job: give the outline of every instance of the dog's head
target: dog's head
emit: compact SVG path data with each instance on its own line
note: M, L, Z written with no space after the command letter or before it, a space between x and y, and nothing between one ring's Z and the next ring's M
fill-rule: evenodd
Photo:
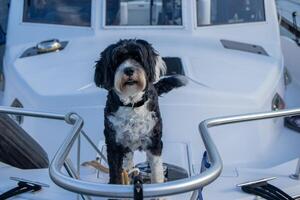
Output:
M135 96L135 95L144 91L148 84L158 80L160 76L164 74L166 70L165 64L154 48L146 40L129 39L127 40L121 40L115 44L108 46L101 54L100 60L97 62L95 72L94 80L97 86L109 90L113 89L120 95L124 97Z

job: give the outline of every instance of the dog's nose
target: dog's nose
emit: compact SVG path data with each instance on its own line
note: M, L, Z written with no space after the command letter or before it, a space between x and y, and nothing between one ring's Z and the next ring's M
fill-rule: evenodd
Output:
M126 74L128 76L132 76L134 73L134 69L129 67L124 69L124 74Z

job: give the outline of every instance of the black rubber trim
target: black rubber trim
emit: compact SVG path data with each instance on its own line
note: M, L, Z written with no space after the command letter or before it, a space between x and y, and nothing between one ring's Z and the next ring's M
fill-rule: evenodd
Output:
M143 194L143 181L142 177L138 175L139 176L135 176L134 179L134 200L142 200L144 199Z
M294 200L294 198L293 198L286 193L280 189L266 182L261 182L263 183L258 183L251 185L246 185L241 187L242 190L247 193L262 197L263 198L267 200Z
M22 194L28 192L33 192L38 191L42 188L41 187L40 185L31 184L24 182L20 181L19 183L18 181L18 186L0 195L0 200L5 200L11 197L18 196L16 195Z
M284 125L288 128L292 130L296 131L300 133L300 115L296 115L298 116L285 117L284 120Z
M49 165L48 155L38 143L23 129L13 120L5 114L0 114L0 161L20 169L34 169L47 168Z

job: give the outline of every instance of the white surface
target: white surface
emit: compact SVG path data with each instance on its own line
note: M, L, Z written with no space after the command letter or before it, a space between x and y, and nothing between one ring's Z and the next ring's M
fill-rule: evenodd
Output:
M121 38L140 38L148 40L163 56L181 57L186 75L192 79L187 86L173 91L159 99L163 121L163 141L167 144L187 144L190 161L188 168L194 169L193 173L197 173L205 149L198 134L198 123L202 120L213 117L261 111L270 111L272 99L277 92L284 97L286 92L288 105L299 106L294 99L300 99L298 83L297 54L292 58L286 57L286 64L295 67L290 69L295 76L292 84L285 88L283 78L283 56L281 50L277 15L274 1L265 0L267 22L200 27L196 27L196 1L183 1L183 27L104 27L102 1L93 0L92 28L22 23L22 3L18 0L12 0L8 33L8 41L4 63L6 86L1 105L10 105L14 98L18 98L25 108L63 113L74 111L83 116L85 123L84 129L96 144L103 139L103 111L106 98L106 91L95 87L93 82L94 62L99 58L99 54L105 47ZM283 178L281 188L292 194L296 193L300 184L280 175L284 170L287 175L293 172L294 164L289 162L300 155L300 135L288 130L283 129L282 120L276 119L211 129L212 136L221 154L225 166L222 176L214 183L204 189L206 200L223 199L254 199L234 188L235 184L258 177L276 175L277 166L284 166L279 174L279 181ZM62 122L25 118L23 126L44 148L51 159L68 132L70 127ZM43 40L52 38L70 41L63 51L20 59L19 56L28 48ZM223 48L220 39L233 40L262 46L270 56L264 56ZM169 153L163 159L180 166L186 162L182 156L185 147L177 145L163 148ZM46 173L42 177L37 170L25 172L12 169L5 171L1 169L0 174L5 173L6 177L12 174L41 177L41 182L49 180ZM83 139L82 160L93 160L96 154ZM57 194L63 193L61 200L70 194L57 188ZM11 184L6 179L0 178L6 184ZM283 46L293 44L283 41Z
M0 168L0 194L9 190L17 186L17 182L15 181L10 180L10 177L14 177L23 178L29 180L43 183L48 185L51 187L45 187L41 190L37 192L33 193L26 193L18 196L18 197L12 199L16 199L21 200L21 199L42 200L65 199L77 199L76 194L68 192L68 191L62 189L57 186L51 181L48 173L48 169L32 170L22 170L11 167L6 167L4 168Z
M236 169L238 173L238 177L220 177L208 187L205 188L203 194L204 199L218 199L231 200L235 199L244 200L252 200L256 198L251 195L246 194L243 192L236 185L240 183L245 183L243 182L258 180L262 178L273 177L278 177L269 183L277 187L281 188L285 192L292 196L298 195L300 190L300 186L299 181L295 180L289 178L289 175L296 169L297 160L293 160L291 161L271 168L263 169L244 168L240 168Z

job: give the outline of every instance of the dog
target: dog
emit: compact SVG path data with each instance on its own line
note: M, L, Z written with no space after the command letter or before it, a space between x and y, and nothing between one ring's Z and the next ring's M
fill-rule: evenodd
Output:
M182 76L168 76L160 79L166 72L166 66L160 55L157 52L147 41L139 39L124 39L107 47L100 55L100 59L96 61L94 79L95 85L108 91L106 105L104 111L104 130L105 140L107 147L107 155L109 170L109 184L122 184L122 170L128 171L134 168L133 155L135 150L145 151L151 170L151 183L160 183L164 182L163 164L161 156L163 146L162 137L162 120L158 103L158 96L168 92L175 88L186 85L186 79Z

